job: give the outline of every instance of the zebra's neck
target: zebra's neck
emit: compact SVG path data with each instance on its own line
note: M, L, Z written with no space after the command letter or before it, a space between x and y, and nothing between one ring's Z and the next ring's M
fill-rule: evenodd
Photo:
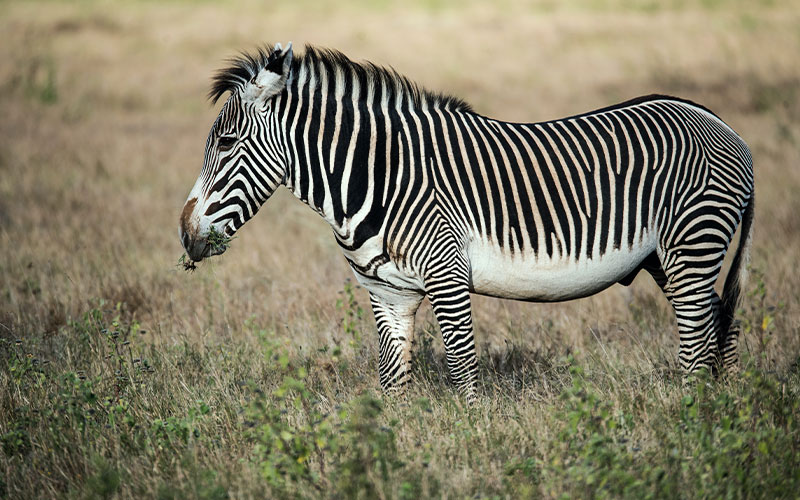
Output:
M396 73L373 66L354 63L339 54L325 54L312 51L294 69L294 76L283 106L282 123L286 134L290 160L287 185L294 194L329 222L343 244L352 246L359 238L355 231L360 225L374 232L381 229L364 223L372 213L384 213L399 193L415 187L419 191L430 187L432 182L423 182L426 160L419 146L424 141L418 128L419 109L446 109L452 112L470 113L469 107L459 100L426 92Z

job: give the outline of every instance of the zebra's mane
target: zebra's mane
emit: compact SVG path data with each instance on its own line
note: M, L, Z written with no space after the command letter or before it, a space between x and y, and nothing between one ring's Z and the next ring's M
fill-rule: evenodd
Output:
M331 77L335 69L339 68L366 81L368 85L379 86L382 91L392 99L399 95L410 97L416 108L424 102L445 109L472 112L471 105L456 97L427 90L391 68L387 68L368 62L355 62L337 50L306 45L303 54L293 56L293 71L297 74L302 66L306 66L307 70L319 75L320 71L327 71ZM212 104L227 92L241 91L245 85L269 63L276 51L270 47L264 47L251 54L243 52L237 57L230 59L228 67L220 70L214 75L208 97Z

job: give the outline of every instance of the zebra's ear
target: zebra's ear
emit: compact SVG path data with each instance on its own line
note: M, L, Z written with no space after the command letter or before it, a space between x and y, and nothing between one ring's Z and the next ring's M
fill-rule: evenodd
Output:
M291 79L291 66L293 57L292 46L290 41L284 50L280 44L276 44L274 51L272 53L266 66L256 75L250 80L243 90L243 100L259 105L263 105L267 100L283 91Z

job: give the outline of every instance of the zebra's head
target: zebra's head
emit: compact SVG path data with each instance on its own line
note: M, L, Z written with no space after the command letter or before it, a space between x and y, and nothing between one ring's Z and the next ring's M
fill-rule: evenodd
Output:
M222 253L227 248L225 242L247 221L286 179L288 167L284 133L280 128L276 108L291 79L293 53L290 42L284 50L278 43L273 50L261 51L255 56L245 55L233 61L233 66L217 73L209 97L215 103L224 93L231 92L211 129L206 143L204 163L201 173L189 195L180 217L179 235L186 253L194 261Z

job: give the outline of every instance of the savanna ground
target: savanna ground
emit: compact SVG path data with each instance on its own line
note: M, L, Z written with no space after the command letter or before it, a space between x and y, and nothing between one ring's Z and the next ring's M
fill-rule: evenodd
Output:
M0 438L0 498L239 498L296 496L345 498L492 497L796 497L800 487L800 271L800 6L799 2L643 1L363 2L152 2L0 3ZM719 380L699 379L685 385L676 367L677 337L670 308L648 276L640 276L630 288L616 286L592 298L561 304L537 305L475 297L474 316L481 363L481 397L477 407L467 410L448 384L436 322L426 305L417 315L416 378L407 398L384 399L377 384L376 335L365 292L349 283L350 272L323 220L281 190L240 233L228 252L187 274L178 268L177 214L200 169L206 134L217 112L204 101L210 76L229 56L267 41L289 41L337 47L355 58L391 65L427 87L459 95L484 114L515 121L535 121L573 114L652 92L680 95L711 107L749 142L755 160L757 205L751 282L740 315L745 329L741 373Z

